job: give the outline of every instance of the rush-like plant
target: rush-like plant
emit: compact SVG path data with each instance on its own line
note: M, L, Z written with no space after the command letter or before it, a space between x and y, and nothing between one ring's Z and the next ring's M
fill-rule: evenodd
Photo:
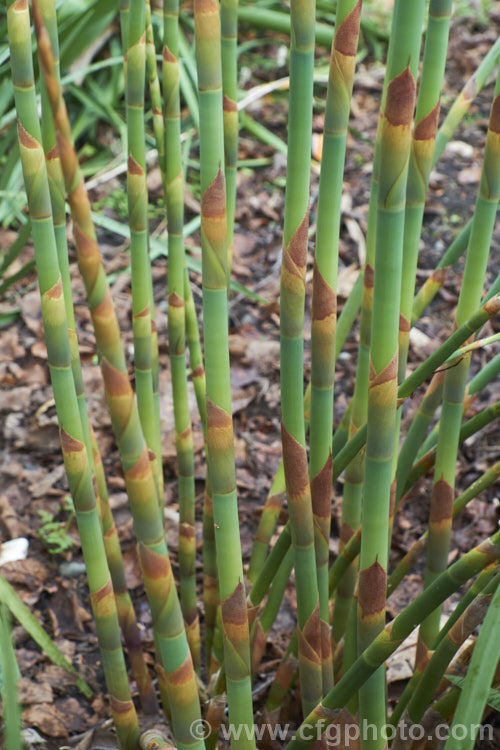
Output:
M430 0L423 48L425 0L395 0L373 161L365 264L337 321L337 280L344 164L360 29L366 28L361 0L337 0L335 27L317 26L315 0L291 0L288 142L280 297L282 458L261 515L248 569L243 564L235 467L228 336L228 319L238 162L238 5L232 0L195 0L191 16L176 0L164 0L161 16L148 0L119 0L119 16L126 127L122 127L130 231L134 394L114 306L61 86L55 0L7 0L7 21L19 147L34 244L44 330L65 466L81 541L103 670L120 750L171 747L156 731L141 733L141 717L132 698L125 656L126 652L144 713L156 714L160 700L175 746L183 750L214 749L227 705L231 746L240 750L256 748L254 680L292 573L297 603L297 626L267 694L263 715L269 735L279 722L279 711L297 678L297 721L286 748L327 747L334 731L360 730L363 750L415 748L410 729L440 717L452 726L466 720L466 741L450 736L444 750L471 747L490 692L499 682L498 658L500 530L448 565L453 517L500 476L498 460L455 498L455 471L460 444L499 416L498 401L471 417L467 410L488 384L499 380L499 353L478 373L469 379L470 359L499 336L484 338L480 331L500 310L499 280L486 290L486 270L500 196L500 77L494 89L475 211L416 295L415 290L427 187L432 169L465 112L500 60L500 41L492 47L438 128L453 0ZM114 435L122 463L146 594L151 608L156 658L156 681L148 669L129 592L98 445L88 419L69 275L65 200L69 206L79 267L85 288ZM167 268L168 334L177 463L179 583L174 578L165 536L158 351L148 218L146 114L150 106L168 226ZM417 366L411 358L410 332L444 281L444 271L466 253L458 304L448 338ZM199 145L203 322L200 336L184 244L185 120L188 140ZM428 528L388 575L393 520L419 477L433 470ZM317 208L310 203L311 141L317 31L331 42ZM202 552L197 556L193 437L188 395L189 375L194 386L205 443L206 464ZM353 396L334 430L335 362L359 314L358 349ZM417 627L418 641L414 675L389 713L384 662ZM426 570L423 590L388 624L386 600L424 554ZM304 383L306 270L315 239L311 310L311 383ZM459 648L481 628L462 690L445 679L465 658ZM334 487L343 503L338 555L331 560L330 543ZM42 106L38 109L30 27L34 20ZM443 602L466 586L461 603L442 625ZM7 620L1 615L2 660L10 668ZM403 435L401 415L413 396L413 421ZM281 512L289 518L271 546ZM4 730L10 738L16 731L17 717ZM252 10L247 4L239 15L251 22ZM278 12L266 8L256 25ZM203 580L197 580L198 556L203 564ZM311 237L310 217L315 212L316 233Z

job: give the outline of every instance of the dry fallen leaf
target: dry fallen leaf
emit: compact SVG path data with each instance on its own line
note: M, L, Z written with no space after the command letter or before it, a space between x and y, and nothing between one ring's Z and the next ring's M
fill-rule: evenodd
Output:
M62 463L52 471L46 474L41 481L39 480L30 484L29 488L31 495L35 498L43 497L49 493L56 483L60 481L65 474L65 468L63 463Z
M22 318L27 327L33 333L41 340L43 339L43 327L41 317L41 310L40 295L38 290L25 294L20 301L21 313Z
M66 737L68 733L66 723L66 717L54 704L42 703L31 706L23 712L22 717L24 725L34 727L38 729L44 734L50 737Z
M479 183L481 176L481 167L478 163L472 166L461 170L457 177L458 184L465 185L475 184Z
M18 683L19 700L22 705L27 705L45 703L52 703L53 699L53 694L51 686L46 682L35 682L27 678L21 678Z
M344 268L339 269L337 287L337 295L346 299L347 299L359 275L360 271L358 264L354 263Z
M12 503L7 494L0 494L0 518L10 535L11 539L16 539L22 537L26 537L28 533L28 529L27 525L19 520L17 509L15 509L15 505Z
M19 343L19 338L17 328L12 328L7 330L2 330L2 334L0 338L0 362L10 362L25 355L25 350Z
M67 691L68 688L74 685L74 677L63 667L53 664L47 664L41 671L37 671L37 680L45 684L48 684L56 693L63 694Z

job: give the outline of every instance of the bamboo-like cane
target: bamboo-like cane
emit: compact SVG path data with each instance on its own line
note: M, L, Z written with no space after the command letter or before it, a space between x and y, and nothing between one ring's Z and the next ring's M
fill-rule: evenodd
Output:
M452 0L430 0L429 13L424 52L410 156L406 196L400 312L398 367L398 381L402 382L406 376L412 308L414 295L418 254L427 188L432 165L439 118L441 92L443 83L451 15Z
M380 159L379 163L373 298L367 416L367 429L362 516L362 526L370 531L361 537L360 566L358 589L358 651L362 652L383 628L385 619L386 577L390 509L395 485L392 480L393 455L396 430L397 398L397 366L399 315L399 294L401 279L406 181L411 142L411 129L415 96L415 74L418 63L424 3L395 2L393 22L394 45L389 51L386 79L388 83L382 103L382 116L380 128ZM385 672L381 668L359 690L359 721L367 720L377 727L376 737L363 739L363 748L381 748L385 744L381 729L385 723Z
M423 399L420 404L409 428L401 449L398 460L397 475L396 506L397 506L404 492L410 471L416 457L419 458L437 443L437 432L431 431L423 444L423 438L437 408L441 401L445 369L434 376ZM500 354L498 354L474 376L468 385L466 398L464 404L464 412L470 407L478 393L500 373Z
M145 713L155 714L158 708L155 693L151 678L144 659L141 636L139 630L135 613L127 585L123 560L118 534L111 510L104 471L98 445L93 431L91 428L91 440L97 490L97 499L99 507L106 555L111 576L119 620L125 642L130 663L141 699L141 704Z
M390 718L389 723L400 730L400 719L408 719L407 708L409 703L414 703L415 695L418 694L417 707L421 703L422 695L421 683L429 685L433 683L434 690L428 693L425 705L422 709L421 720L431 699L436 697L436 693L442 693L447 686L446 680L439 681L441 675L451 659L456 651L453 651L435 680L433 676L436 672L436 659L432 667L430 662L435 658L433 653L423 674L416 669L408 682ZM447 634L457 622L465 611L473 602L478 600L478 596L489 583L497 571L499 563L493 563L481 572L469 588L466 594L460 602L460 613L455 609L440 632L436 641L433 645L438 651L441 641L446 638ZM452 645L448 642L438 658L438 667ZM459 640L460 628L455 633L455 639L459 641L458 646L463 642ZM453 671L453 664L448 668Z
M252 583L257 578L264 563L270 541L283 505L286 487L285 483L283 459L279 464L265 503L254 540L248 572L248 578ZM357 280L347 300L337 321L335 343L335 363L343 348L348 335L352 328L361 301L362 279L359 275ZM305 432L307 432L309 421L307 417L307 412L310 408L311 385L309 384L306 389L304 396L304 408ZM336 455L333 449L336 437L341 448L345 444L346 436L342 437L337 429L332 438L332 455Z
M493 404L480 412L463 424L459 432L459 445L469 437L483 428L488 424L498 418L500 414L500 401ZM434 447L427 451L421 458L417 460L409 474L408 481L405 488L405 492L409 490L421 476L425 475L434 465L436 460L436 447L434 442Z
M251 691L249 632L243 576L235 472L228 339L227 278L227 238L225 184L221 167L223 159L222 87L219 8L215 0L195 0L195 34L199 95L200 126L201 186L202 193L201 213L203 308L207 397L207 437L209 472L212 489L218 576L222 615L225 670L230 723L242 730L238 738L233 735L232 748L254 748L252 696Z
M434 165L472 102L484 85L493 69L500 54L500 48L497 41L482 61L477 70L471 77L458 97L445 121L438 132L437 140L438 144L433 157ZM358 356L357 378L362 379L364 353L369 345L369 334L373 278L372 264L373 260L376 194L378 187L376 166L378 162L377 148L376 150L370 198L370 216L367 239L367 265L365 269L364 289L361 320L360 345ZM444 281L445 268L455 263L465 249L470 235L471 221L459 234L439 263L437 269L415 297L412 315L412 324L421 316L425 308L431 301ZM348 469L344 491L344 497L352 492L350 482L353 474L353 488L363 480L359 467L356 474L356 463L352 462ZM341 609L338 605L334 614L333 629L334 642L336 631L339 638L343 630L342 624L337 625L337 620ZM354 397L355 402L359 398L358 408L363 409L362 395L367 389L360 381ZM350 438L354 435L356 430L366 419L366 405L351 429ZM343 509L349 509L350 503L344 500ZM430 68L434 66L434 61L429 53ZM447 11L444 15L444 25L447 25ZM353 418L356 410L351 409ZM344 614L340 620L346 619Z
M461 344L500 311L500 295L493 297L471 316L467 322L457 328L444 344L440 347L423 363L412 373L405 380L398 389L398 398L400 402L412 395L417 388L438 369L451 354L458 349ZM354 436L346 444L340 453L333 460L332 469L334 481L342 472L353 458L363 447L366 440L366 425L363 425Z
M179 498L182 518L180 529L182 539L179 549L181 573L181 603L186 624L188 638L195 667L199 669L201 656L198 613L196 606L194 567L195 557L194 512L194 451L192 441L191 422L187 398L187 374L181 367L181 359L185 357L185 337L187 331L197 402L204 431L206 435L205 381L196 315L187 268L183 269L182 280L179 284L179 256L182 251L184 264L183 228L183 180L180 151L180 123L178 45L178 8L175 2L166 2L163 9L164 29L163 79L165 95L165 106L163 105L158 74L150 4L146 1L146 60L153 119L153 125L167 210L167 221L169 225L169 280L172 305L169 305L169 334L170 353L175 352L171 368L174 397L174 421L176 425L176 450L178 454L179 478ZM212 623L213 596L205 595L208 586L204 585L206 652L210 653L209 638L213 629ZM208 478L205 489L209 497L204 506L211 501ZM204 524L204 540L210 524ZM171 156L167 170L167 151ZM180 320L181 307L185 320ZM204 557L208 544L204 544ZM212 555L215 561L215 546Z
M362 653L354 664L320 703L306 718L286 747L286 750L305 750L325 729L332 719L332 711L345 705L354 692L369 679L423 619L464 583L500 557L500 530L492 536L468 552L438 577L401 613L390 623L383 630Z
M276 672L275 678L271 686L266 704L266 713L271 716L278 712L282 705L290 688L293 684L298 673L298 650L297 631L295 631L281 662Z
M150 0L145 0L146 47L146 72L151 103L153 128L158 155L158 161L162 178L164 193L166 193L165 188L165 173L166 169L165 154L165 131L163 111L161 87L158 75L158 70L156 56L156 49L152 21Z
M439 130L436 141L434 152L433 163L437 162L443 152L446 145L453 134L458 124L463 118L477 95L483 88L500 59L500 38L494 44L482 60L477 69L464 86L446 116Z
M284 592L288 583L293 566L293 549L289 548L280 566L276 572L271 585L267 601L262 611L256 621L253 630L252 659L252 673L256 673L264 652L267 640L268 634L276 618L283 598Z
M499 575L493 575L495 570L488 571L492 578L477 595L458 619L443 637L438 646L433 653L418 685L407 707L408 718L413 723L418 723L421 719L430 700L434 694L447 667L466 638L473 633L476 628L483 620L494 593L500 581Z
M399 454L396 476L397 483L395 504L397 505L403 496L409 474L425 435L437 409L441 405L445 373L443 369L434 375L420 404L409 428Z
M202 534L203 538L203 599L205 611L205 660L210 673L211 654L217 617L218 603L217 564L216 558L215 533L213 514L213 502L208 465L207 465L203 506ZM206 379L195 307L188 272L185 267L184 274L184 294L186 325L186 332L191 368L191 376L205 439L205 455L209 456L206 444L207 430L206 389Z
M89 425L83 383L83 377L76 336L69 269L64 198L65 191L64 182L57 145L53 118L42 77L42 141L45 150L54 226L68 325L73 376L79 407L83 434L91 469L97 480L97 504L102 526L105 550L112 581L119 621L132 669L138 688L143 709L147 713L156 713L157 703L150 675L144 660L140 635L135 613L127 587L120 545L109 502L108 492L100 455L95 435ZM59 77L59 47L55 4L54 0L39 0L37 6L49 36L54 56L55 74Z
M469 242L472 220L469 220L467 224L455 238L429 277L424 283L415 296L413 303L411 321L413 325L421 316L424 310L434 298L445 281L447 270L456 263L465 251Z
M178 746L203 748L203 740L194 741L188 727L200 718L200 708L194 672L170 564L159 507L157 487L154 481L148 452L144 439L127 372L118 325L92 222L89 202L72 142L67 113L55 75L50 44L43 26L37 23L39 54L55 123L62 168L74 225L75 240L80 267L88 297L101 364L107 400L125 474L125 479L138 541L139 559L152 612L154 628L168 687L174 733Z
M181 603L195 668L199 671L201 660L201 649L195 573L196 559L194 462L193 439L188 397L185 348L186 332L185 327L184 274L185 261L183 231L184 217L184 191L181 154L178 43L178 2L174 0L164 0L164 36L163 69L165 152L165 182L168 236L168 329L177 453L180 521L179 536L179 555L181 590Z
M453 504L453 519L463 508L468 502L474 498L485 489L493 484L500 477L500 461L497 462L485 472L460 495L455 500ZM388 582L388 594L389 596L402 579L410 570L416 560L421 554L427 543L428 531L426 531L412 546L396 567L389 577Z
M307 253L312 105L312 91L314 52L315 0L309 0L305 3L291 2L290 92L289 107L288 152L280 307L282 423L283 458L293 545L298 614L300 678L302 704L306 713L322 694L322 642L328 633L321 631L314 542L314 532L307 457L305 447L303 384L303 340L305 280Z
M367 265L365 271L365 287L362 310L360 340L357 373L358 384L355 390L354 402L357 406L351 411L354 421L351 425L350 438L354 435L357 429L366 419L366 404L363 408L363 395L367 389L362 380L364 355L369 344L369 332L371 309L373 274L370 267L373 262L373 238L375 222L372 207L376 202L376 193L378 186L376 166L378 162L377 152L375 156L370 202L371 208L367 239ZM468 96L459 96L450 117L446 119L438 133L439 149L433 162L434 164L466 112L476 93L481 89L492 70L499 53L495 44L466 87ZM448 22L448 0L441 2L436 3L436 13L430 13L430 36L437 38L438 44L427 44L428 53L424 65L430 72L426 79L438 83L441 76L442 53L445 48L444 39ZM444 267L453 263L465 248L470 232L470 226L466 226L452 245L439 264L438 270L416 297L412 317L412 324L420 315L444 281ZM359 490L362 483L362 469L361 460L359 456L347 469L344 490L343 513L349 513L352 504L355 519L360 505ZM334 644L341 636L345 627L346 614L345 597L340 595L336 603L333 622L333 636ZM424 112L428 102L427 93L431 93L435 87L426 85L421 99ZM353 584L346 584L345 595L348 599ZM347 538L350 533L349 528L343 525L343 533ZM425 141L418 146L421 153L426 148ZM423 174L423 183L427 179ZM415 179L419 183L420 175Z
M342 0L337 4L335 33L332 46L326 104L323 147L319 187L315 260L313 276L311 338L311 410L310 433L310 467L311 493L315 527L315 543L322 636L322 662L323 692L327 693L333 683L329 629L328 567L330 527L331 523L333 402L335 357L336 319L336 294L342 187L347 133L361 14L361 0Z
M474 100L488 80L500 57L500 40L497 40L483 59L474 74L470 77L457 97L439 129L436 140L433 158L433 166L436 164L453 134ZM467 246L469 240L472 221L470 220L455 239L431 275L422 286L415 298L412 313L412 323L421 316L424 308L430 303L441 287L444 281L446 269L450 266L454 265Z
M470 358L470 353L462 358L458 364L445 372L440 435L438 439L434 477L431 499L425 582L429 582L446 567L450 541L457 450ZM482 174L473 220L470 240L456 314L456 326L461 325L480 301L500 193L500 74L495 89L485 149ZM417 649L417 667L421 672L426 661L426 649L430 648L439 627L440 610L438 608L420 629L419 649Z
M367 419L369 383L371 367L370 358L371 332L373 328L372 315L374 299L374 273L380 199L379 194L382 164L381 159L384 146L382 138L386 120L382 116L379 121L375 149L368 218L367 253L363 277L363 291L360 324L360 341L356 371L356 378L349 430L349 436L352 440ZM395 7L386 74L382 99L382 112L385 105L390 82L407 64L414 78L419 56L423 8L420 2L409 4L403 12L399 5ZM346 543L360 522L361 504L361 492L363 484L364 456L358 455L347 470L343 497L342 544ZM356 579L355 570L352 570L336 603L332 625L333 648L344 632ZM396 131L402 127L398 124ZM405 174L403 169L402 180Z
M498 354L477 373L473 377L467 387L467 395L464 401L463 410L465 414L475 399L478 392L500 374L500 354ZM424 455L423 454L437 443L437 438L439 422L437 422L419 447L416 456L418 460ZM498 293L500 290L500 285L493 284L489 291L483 298L483 302L487 302L492 291ZM481 346L483 342L479 339L475 339L471 343L466 345L468 351ZM457 350L457 356L461 356L460 350Z
M231 275L236 194L236 184L238 153L238 133L237 84L237 37L238 15L238 0L221 0L220 6L221 26L221 53L223 97L224 152L225 156L224 166L226 185L227 246L228 250L228 278Z
M248 573L248 578L253 584L261 571L266 559L269 542L275 529L278 518L282 509L285 496L285 482L283 461L281 460L274 478L265 503L254 540Z
M471 750L474 746L492 682L498 667L500 656L500 641L498 634L500 627L500 588L497 587L483 621L457 705L447 741L444 750ZM458 726L464 726L470 728L468 735L461 740L453 730Z
M398 389L398 398L402 399L412 394L457 348L489 319L500 311L500 296L489 301L472 316L466 324L457 329L443 345L411 374ZM270 553L261 574L255 583L251 593L251 598L254 605L261 601L272 579L272 572L264 574L265 568L277 569L290 543L290 531L288 523ZM359 553L361 533L359 529L340 552L329 573L329 582L330 594L334 591L349 565ZM498 416L500 404L493 404L464 424L460 432L459 439L461 443ZM366 437L366 424L348 445L347 449L334 466L334 478L338 477L352 455L363 448ZM406 489L410 488L434 463L435 449L416 464L409 478ZM478 388L483 380L479 375L472 380L478 379ZM487 483L492 476L488 474ZM492 376L490 370L488 377ZM254 593L258 590L259 594Z
M121 643L118 618L97 509L90 464L85 444L72 370L66 311L53 224L49 186L36 103L31 48L31 37L28 4L26 0L13 0L7 7L8 33L15 98L18 115L18 133L21 159L32 224L43 320L49 365L60 429L61 444L69 484L75 507L76 516L88 578L91 601L106 682L120 747L126 750L136 747L139 735L138 721L131 697Z
M161 448L158 444L157 425L157 411L153 394L152 353L152 284L148 248L148 203L146 177L144 111L145 77L145 0L130 0L128 24L128 43L125 59L127 130L128 142L127 187L129 219L131 238L132 313L135 365L135 378L139 415L143 432L148 448L155 456L151 463L160 498L159 478L161 458Z

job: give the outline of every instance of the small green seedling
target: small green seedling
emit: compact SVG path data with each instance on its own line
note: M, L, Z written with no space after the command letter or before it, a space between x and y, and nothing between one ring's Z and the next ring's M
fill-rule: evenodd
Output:
M62 554L72 548L76 542L69 536L68 532L75 515L73 502L70 496L65 496L60 509L70 514L64 522L54 520L55 516L51 513L42 509L38 510L38 515L40 516L41 524L38 530L38 535L43 544L51 554Z

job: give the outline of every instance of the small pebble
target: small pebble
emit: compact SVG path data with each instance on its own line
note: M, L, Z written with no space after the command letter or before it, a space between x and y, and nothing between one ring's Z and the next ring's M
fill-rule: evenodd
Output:
M69 578L74 578L80 576L86 572L85 564L82 562L75 561L71 562L66 562L62 563L59 567L59 572L61 576Z
M447 154L457 155L465 159L471 159L474 154L474 150L472 145L463 141L457 141L451 141L447 144L446 149Z

